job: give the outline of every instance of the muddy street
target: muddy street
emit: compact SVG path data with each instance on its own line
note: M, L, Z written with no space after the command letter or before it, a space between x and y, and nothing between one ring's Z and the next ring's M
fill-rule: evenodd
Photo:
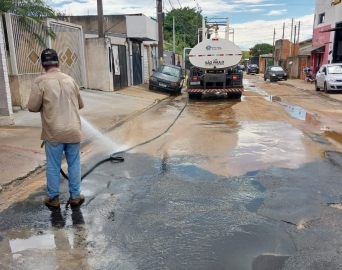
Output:
M110 155L156 138L148 143L121 154L125 161L121 163L107 162L99 166L84 179L81 186L87 202L79 209L66 208L68 181L62 180L60 199L63 203L60 210L50 211L44 206L45 188L44 172L20 182L13 188L0 193L0 269L201 269L264 270L287 269L342 269L342 229L341 184L342 102L332 96L318 95L262 80L259 76L246 76L244 80L245 91L241 100L228 100L223 95L205 95L202 100L187 100L186 92L163 101L104 135L95 135L96 139L82 148L82 173L87 172L94 164ZM90 125L83 132L95 132Z

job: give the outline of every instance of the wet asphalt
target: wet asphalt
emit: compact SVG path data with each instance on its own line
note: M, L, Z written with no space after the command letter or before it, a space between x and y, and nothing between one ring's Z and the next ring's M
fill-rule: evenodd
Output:
M31 194L28 199L14 204L0 213L0 269L215 269L244 270L306 269L342 269L342 239L341 176L342 154L333 147L327 138L331 133L306 134L286 119L280 120L268 119L264 121L249 119L239 119L240 106L249 102L245 97L240 101L229 101L221 96L209 96L200 101L186 101L186 93L179 97L172 97L107 135L118 145L132 146L154 137L163 132L186 106L178 120L165 135L148 144L121 155L126 160L122 163L105 163L95 169L82 183L82 192L86 197L86 203L79 209L64 208L67 197L67 180L62 180L60 198L63 203L60 210L49 211L42 203L45 196L45 187ZM279 96L275 97L251 85L250 81L245 81L246 90L274 105L276 110L282 110L296 121L305 121L307 112L303 108L283 102ZM82 173L86 172L96 162L108 157L114 151L103 145L105 151L96 151L82 163ZM314 115L309 118L320 119Z

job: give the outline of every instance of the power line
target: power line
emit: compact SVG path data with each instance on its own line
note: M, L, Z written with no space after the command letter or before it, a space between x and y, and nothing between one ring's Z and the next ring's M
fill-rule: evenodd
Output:
M172 6L171 0L168 0L172 9L174 9L173 4Z
M179 0L177 0L179 4L180 8L182 8L182 7Z

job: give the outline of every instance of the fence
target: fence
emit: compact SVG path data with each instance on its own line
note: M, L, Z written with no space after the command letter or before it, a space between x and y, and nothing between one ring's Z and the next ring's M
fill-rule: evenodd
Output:
M33 35L41 37L48 47L55 49L59 55L60 65L60 69L65 73L73 77L79 86L86 87L86 75L83 32L82 27L61 21L56 21L49 19L46 20L46 26L53 30L56 35L56 40L45 34L43 27L33 21L23 23L20 17L16 15L5 13L11 69L10 75L34 74L44 72L40 63L40 54L43 48Z

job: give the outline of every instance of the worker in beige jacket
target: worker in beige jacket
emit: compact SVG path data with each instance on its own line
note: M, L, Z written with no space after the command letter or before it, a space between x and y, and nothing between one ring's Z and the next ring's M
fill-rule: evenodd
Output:
M46 73L35 79L32 85L28 106L29 112L40 112L41 116L42 128L41 138L45 143L45 148L47 163L46 169L47 187L47 197L44 203L50 208L60 208L59 196L60 178L60 171L63 153L64 153L68 164L69 188L70 197L67 203L73 206L80 206L84 201L84 197L80 192L81 173L80 162L80 144L82 137L81 123L80 119L79 110L84 107L78 86L70 76L61 72L59 68L59 63L58 56L55 50L51 49L45 49L41 54L41 63Z

